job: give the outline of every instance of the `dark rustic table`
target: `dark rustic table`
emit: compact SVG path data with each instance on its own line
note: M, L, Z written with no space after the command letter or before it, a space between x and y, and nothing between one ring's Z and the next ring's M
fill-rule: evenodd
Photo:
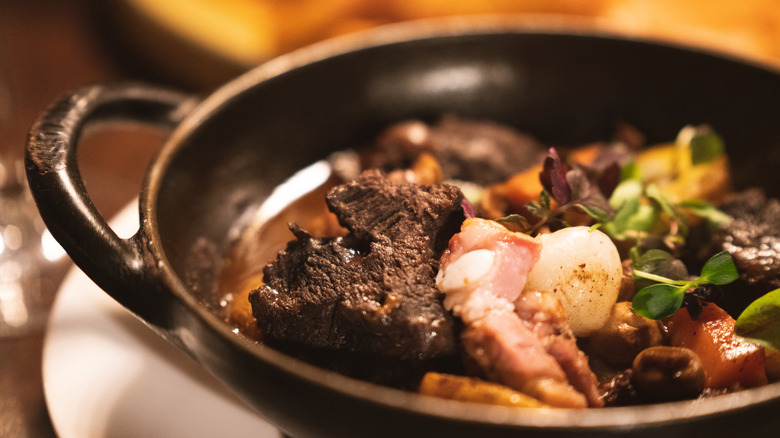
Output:
M113 42L114 38L100 13L100 1L78 0L0 0L0 65L7 80L13 102L11 119L0 136L0 153L21 158L27 131L41 110L67 90L94 83L132 79L166 83L138 60L132 58ZM86 140L79 151L80 166L88 188L96 205L106 217L111 217L138 194L143 172L149 160L161 144L164 134L150 131L97 134ZM44 328L39 328L23 336L0 338L0 437L46 437L55 435L48 414L43 393L41 371Z

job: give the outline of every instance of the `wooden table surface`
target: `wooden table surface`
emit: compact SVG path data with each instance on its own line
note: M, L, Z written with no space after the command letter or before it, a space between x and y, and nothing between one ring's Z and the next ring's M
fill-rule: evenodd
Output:
M12 118L0 134L0 152L7 156L22 157L27 130L41 110L67 90L91 84L131 79L167 83L144 68L143 64L127 58L122 50L112 43L112 36L103 24L95 6L100 1L76 0L0 0L0 73L6 77L13 101ZM87 139L79 150L80 168L94 202L104 216L111 217L138 194L143 173L149 161L165 137L164 133L148 131L97 134ZM22 337L0 339L0 437L47 437L55 435L47 411L43 394L41 375L43 330L37 330Z

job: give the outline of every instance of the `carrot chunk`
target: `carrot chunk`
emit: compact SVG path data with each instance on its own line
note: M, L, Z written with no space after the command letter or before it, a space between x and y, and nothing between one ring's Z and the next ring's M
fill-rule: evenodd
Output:
M523 209L525 204L529 202L538 200L541 192L544 188L540 181L539 175L542 170L542 165L540 164L516 174L508 180L505 184L507 201L514 210L519 210Z
M747 388L767 384L764 349L758 346L747 342L735 335L734 330L735 320L723 310L714 304L710 303L703 307L701 316L694 321L684 307L666 320L670 342L673 346L688 347L699 355L707 375L705 386L709 388L727 388L737 384Z

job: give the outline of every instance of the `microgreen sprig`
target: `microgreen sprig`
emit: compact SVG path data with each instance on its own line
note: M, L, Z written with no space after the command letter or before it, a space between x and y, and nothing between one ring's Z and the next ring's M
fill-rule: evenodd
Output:
M636 313L651 319L659 320L671 315L681 308L686 294L706 285L724 285L735 281L739 276L730 253L723 251L710 258L704 265L700 276L692 280L676 280L640 270L634 270L634 276L640 278L657 282L638 291L633 300L632 307Z
M526 209L538 219L534 225L518 222L517 218L503 218L504 222L511 223L524 229L526 233L533 234L539 231L543 226L569 226L563 219L563 214L570 209L578 209L587 214L598 222L607 222L613 219L615 213L605 197L604 192L611 193L617 183L617 178L621 168L615 163L607 167L603 171L587 173L583 167L575 167L571 168L565 164L558 153L554 148L550 148L543 164L543 169L539 176L544 189L540 194L539 201L532 201L525 204Z

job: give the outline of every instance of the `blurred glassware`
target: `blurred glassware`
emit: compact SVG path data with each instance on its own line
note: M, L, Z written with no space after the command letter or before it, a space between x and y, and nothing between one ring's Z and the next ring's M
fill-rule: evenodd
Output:
M45 326L56 291L68 265L64 252L46 230L33 201L25 177L21 145L7 144L15 125L11 92L0 63L0 338L41 332Z

